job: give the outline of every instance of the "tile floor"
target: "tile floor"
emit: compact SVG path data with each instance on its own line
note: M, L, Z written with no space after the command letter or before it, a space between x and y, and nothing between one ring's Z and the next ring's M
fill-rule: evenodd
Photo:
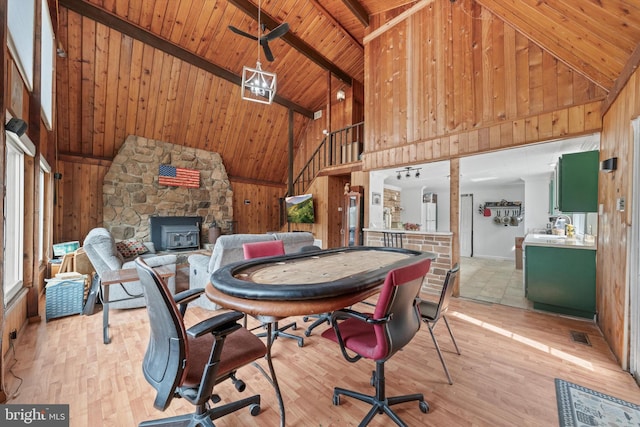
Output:
M522 270L516 270L514 260L503 260L460 257L460 296L465 298L515 307L528 309L532 309L532 302L526 299L524 295L523 277Z

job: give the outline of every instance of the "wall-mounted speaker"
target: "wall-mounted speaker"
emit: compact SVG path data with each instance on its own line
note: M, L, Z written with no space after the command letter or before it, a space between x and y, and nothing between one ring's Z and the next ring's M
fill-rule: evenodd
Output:
M19 137L25 133L27 129L27 124L24 120L16 118L11 118L5 125L5 130L15 133Z
M600 166L600 170L604 172L611 172L617 169L617 157L612 157L601 162Z

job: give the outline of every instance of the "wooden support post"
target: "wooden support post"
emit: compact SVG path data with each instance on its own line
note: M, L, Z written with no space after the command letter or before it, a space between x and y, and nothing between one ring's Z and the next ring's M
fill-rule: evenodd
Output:
M459 219L460 207L459 175L460 169L460 162L459 158L452 158L450 161L450 228L453 234L451 248L451 264L452 266L460 260L460 245L459 241L460 235L460 223ZM458 275L454 285L453 296L459 296L460 290L460 275Z

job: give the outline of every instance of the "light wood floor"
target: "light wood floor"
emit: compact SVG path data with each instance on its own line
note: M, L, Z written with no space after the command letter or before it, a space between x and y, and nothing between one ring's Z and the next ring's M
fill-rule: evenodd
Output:
M550 426L558 424L554 377L562 378L640 404L640 391L632 377L619 368L597 328L588 322L498 305L486 304L454 298L448 317L462 352L460 356L454 353L444 324L438 325L437 334L454 381L453 385L448 384L427 329L423 328L412 342L387 363L387 395L422 392L431 406L430 414L422 414L414 402L397 406L397 413L411 426ZM155 395L141 373L141 361L147 344L148 322L144 308L125 311L113 310L111 314L111 345L102 344L101 313L91 316L72 316L26 326L19 334L14 353L10 350L7 363L22 382L7 374L7 390L17 395L7 403L66 403L70 405L71 426L133 426L142 421L191 411L190 404L176 399L164 414L151 406ZM369 409L366 405L344 397L340 406L332 406L332 387L339 386L370 392L369 379L375 364L366 360L351 364L343 360L336 345L319 337L320 326L300 349L294 340L278 339L274 346L274 361L286 402L288 426L356 426ZM254 366L246 366L239 372L248 389L241 395L227 382L216 388L224 400L259 392L262 397L262 413L254 419L244 410L217 421L217 426L278 426L279 412L273 388ZM186 323L190 324L209 315L205 310L195 307L187 312ZM575 343L570 337L570 331L586 332L592 346ZM387 426L392 424L385 415L377 415L370 426Z

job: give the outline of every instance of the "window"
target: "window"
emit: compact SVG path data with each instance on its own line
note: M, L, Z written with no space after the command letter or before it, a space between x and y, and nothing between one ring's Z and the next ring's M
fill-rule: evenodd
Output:
M15 60L19 70L30 92L33 88L34 60L35 15L35 0L8 0L7 22L8 32L7 43L12 56Z
M3 286L6 304L16 295L22 286L23 276L23 256L24 218L24 154L32 156L35 154L35 147L25 134L21 139L11 132L5 132L6 140L6 189L4 205L5 209L4 249L5 249Z
M41 103L43 119L48 129L51 130L53 121L53 89L54 67L54 34L51 20L48 5L46 0L42 0L42 16L41 29L42 33L41 48Z

